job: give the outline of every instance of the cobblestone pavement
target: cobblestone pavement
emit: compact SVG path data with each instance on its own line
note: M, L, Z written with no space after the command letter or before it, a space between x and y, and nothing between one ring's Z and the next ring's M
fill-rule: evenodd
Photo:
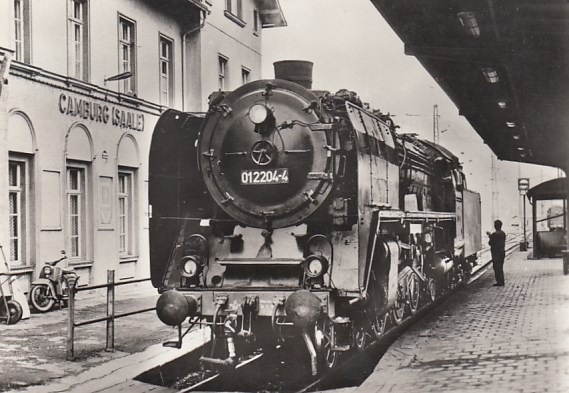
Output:
M505 262L506 287L492 287L495 281L491 267L476 281L454 295L431 314L398 339L389 349L372 374L360 387L356 388L355 392L493 392L569 392L569 276L563 276L561 259L527 260L526 253L514 252Z

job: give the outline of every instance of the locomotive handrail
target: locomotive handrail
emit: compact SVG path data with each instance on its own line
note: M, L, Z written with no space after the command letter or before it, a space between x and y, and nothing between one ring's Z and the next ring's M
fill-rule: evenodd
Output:
M205 255L203 255L206 259L207 261L209 258L209 249L207 246L207 240L203 235L199 234L193 234L188 237L188 241L193 238L197 239L205 244L204 251L205 251Z

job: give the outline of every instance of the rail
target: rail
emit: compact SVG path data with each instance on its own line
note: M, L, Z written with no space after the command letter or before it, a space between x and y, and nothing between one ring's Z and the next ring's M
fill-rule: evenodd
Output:
M75 328L101 322L106 321L106 344L105 351L114 352L115 336L115 319L155 310L155 307L120 313L115 313L115 287L130 284L148 281L151 279L149 278L128 280L126 281L115 282L115 270L107 270L107 283L90 286L69 288L68 311L67 349L66 360L74 360L74 344ZM106 316L77 322L75 320L75 296L77 292L98 289L107 288Z

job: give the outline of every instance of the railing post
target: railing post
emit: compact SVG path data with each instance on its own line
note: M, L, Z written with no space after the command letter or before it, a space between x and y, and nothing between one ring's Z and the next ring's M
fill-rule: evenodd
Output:
M76 283L73 283L73 285L69 287L68 310L68 320L67 343L67 354L66 359L70 361L70 360L74 360L74 336L75 320L74 315L75 303Z
M106 341L106 351L114 351L114 319L115 313L114 309L115 295L115 270L108 270L107 273L107 318Z

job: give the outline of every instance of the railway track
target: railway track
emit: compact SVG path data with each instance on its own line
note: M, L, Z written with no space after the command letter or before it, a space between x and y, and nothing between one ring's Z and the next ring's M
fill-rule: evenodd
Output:
M255 353L238 364L234 369L221 372L201 369L199 359L208 350L202 348L185 355L169 367L162 367L158 376L146 376L142 381L169 387L174 391L184 392L207 391L253 391L306 392L357 386L367 378L392 343L415 323L441 304L455 291L451 291L420 307L415 314L406 318L399 324L391 323L379 340L369 336L371 342L366 348L359 352L355 350L342 354L340 365L314 379L305 363L298 361L298 357L289 356L291 352L304 351L304 347L286 349L278 347L265 353ZM484 250L481 258L484 262L478 265L466 285L470 284L486 272L490 263L489 250ZM517 247L520 239L514 238L506 243L506 254L512 253ZM186 370L184 375L177 375L180 369Z

